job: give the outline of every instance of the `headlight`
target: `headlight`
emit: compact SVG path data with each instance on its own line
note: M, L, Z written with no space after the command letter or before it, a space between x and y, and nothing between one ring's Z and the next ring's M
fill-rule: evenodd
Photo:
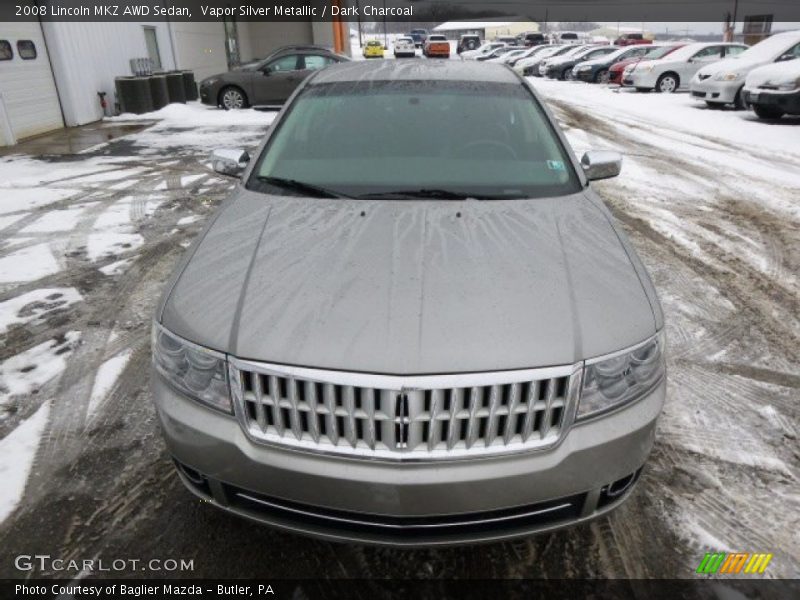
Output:
M721 72L714 75L714 80L719 81L736 81L741 77L741 73L737 72Z
M591 70L591 66L580 66L582 67L578 67L578 71L589 71Z
M219 81L219 78L210 78L206 79L201 82L201 86L209 86L213 85Z
M182 339L169 332L155 322L152 332L152 347L154 367L171 385L184 394L207 405L230 414L233 412L227 376L225 355L202 347Z
M778 91L791 91L795 90L800 89L800 77L794 81L788 81L780 82L777 86Z
M645 66L641 66L640 69L646 72L651 72L654 68L654 66L652 65L643 65Z
M584 372L582 393L576 418L581 419L599 414L639 399L653 388L665 375L665 334L663 329L656 336L629 352L601 361L587 364Z

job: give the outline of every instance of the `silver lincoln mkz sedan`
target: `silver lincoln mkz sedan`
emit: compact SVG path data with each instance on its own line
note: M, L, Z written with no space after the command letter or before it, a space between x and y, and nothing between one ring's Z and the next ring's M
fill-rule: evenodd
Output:
M591 519L616 508L630 493L648 456L665 394L664 323L653 285L626 237L588 182L619 174L621 158L610 152L589 152L578 162L531 85L504 66L466 61L339 64L313 74L290 99L254 157L229 149L212 154L216 170L241 174L241 181L179 265L163 296L153 327L153 391L167 446L188 489L222 509L281 528L343 541L422 545L494 540L545 531Z

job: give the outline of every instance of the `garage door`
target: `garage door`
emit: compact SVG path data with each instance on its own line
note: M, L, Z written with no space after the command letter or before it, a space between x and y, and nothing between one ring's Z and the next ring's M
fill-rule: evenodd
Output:
M63 127L63 122L55 84L43 37L41 26L38 22L1 22L0 27L0 91L2 98L0 109L0 136L0 144L8 145L14 142L9 139L11 133L17 141L34 135Z

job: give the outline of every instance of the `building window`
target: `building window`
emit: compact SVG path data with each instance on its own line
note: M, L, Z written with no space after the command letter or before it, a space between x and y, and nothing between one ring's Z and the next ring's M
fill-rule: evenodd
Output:
M37 51L34 42L30 40L17 40L17 50L19 55L21 59L26 60L32 60L37 58Z
M155 27L144 26L144 32L146 47L153 71L160 71L162 67L156 29Z
M6 40L0 40L0 61L11 60L13 59L13 50L11 44Z

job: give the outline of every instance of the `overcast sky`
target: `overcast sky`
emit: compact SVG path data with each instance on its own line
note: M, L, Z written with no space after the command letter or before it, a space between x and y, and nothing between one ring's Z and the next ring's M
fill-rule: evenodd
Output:
M668 32L672 34L718 34L722 32L722 22L716 22L644 22L644 29L654 33L662 33ZM800 22L783 22L781 23L773 23L773 30L800 29ZM620 22L619 27L631 27L642 28L642 22ZM603 22L601 25L613 28L617 27L618 22ZM736 31L741 32L742 26L742 22L737 22Z

